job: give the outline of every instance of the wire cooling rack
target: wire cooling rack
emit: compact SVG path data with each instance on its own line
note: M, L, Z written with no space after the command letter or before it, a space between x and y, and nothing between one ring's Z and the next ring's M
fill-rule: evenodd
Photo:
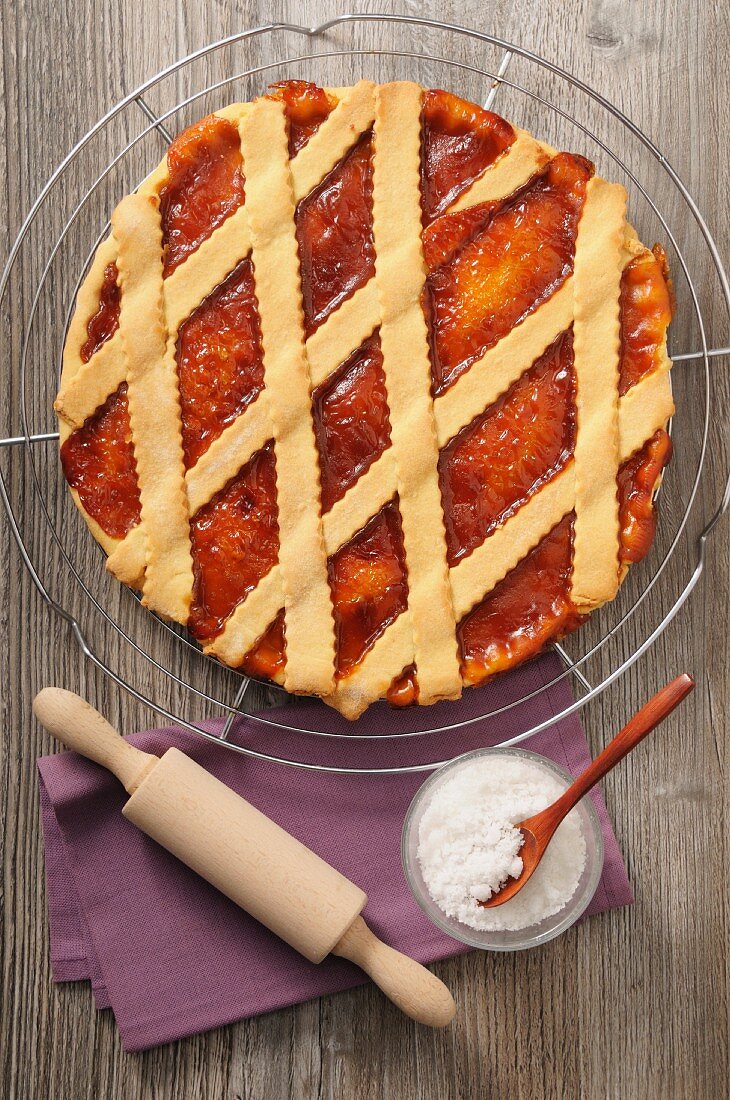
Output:
M557 717L576 711L617 679L648 650L685 603L703 572L706 539L730 503L730 477L719 505L706 502L706 453L723 454L723 428L712 417L712 360L730 356L727 325L730 314L730 288L715 243L687 188L650 138L603 97L559 67L526 50L479 31L426 19L353 13L311 28L278 22L234 34L177 61L122 99L77 143L46 183L17 236L0 283L0 316L4 330L4 397L0 411L0 495L25 565L45 602L66 622L85 656L117 683L168 720L241 753L306 769L363 774L429 770L445 761L432 758L434 741L446 759L474 746L475 724L513 712L520 732L503 743L522 741L557 719L535 721L536 698L570 676L577 696ZM617 598L557 650L562 660L562 673L533 691L494 705L488 688L479 689L479 716L455 722L443 704L425 720L421 708L399 713L396 733L366 734L335 714L323 724L320 708L254 711L247 705L252 680L207 658L182 630L154 617L104 571L102 558L62 484L52 406L58 386L62 351L77 292L117 201L155 168L174 132L226 102L251 99L273 81L297 77L328 85L349 84L361 76L376 80L415 79L427 86L447 88L499 112L553 145L587 154L604 176L622 181L628 189L630 214L642 239L665 244L674 276L678 308L672 328L673 385L678 412L671 424L676 455L663 481L659 529L649 558L629 574ZM372 741L398 742L397 762L372 767ZM251 716L246 736L229 739L238 714ZM346 762L323 760L323 745L333 751L346 743ZM225 715L223 728L214 733L201 716ZM136 684L127 670L131 659L144 669ZM414 747L413 757L404 762L403 746Z

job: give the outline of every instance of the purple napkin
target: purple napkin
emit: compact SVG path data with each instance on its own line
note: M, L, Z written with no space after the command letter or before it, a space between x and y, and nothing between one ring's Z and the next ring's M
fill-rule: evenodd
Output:
M331 957L318 966L309 963L126 821L120 812L127 795L112 775L75 754L66 752L39 760L53 974L56 981L90 979L98 1008L112 1006L126 1050L139 1050L362 983L364 975L348 962ZM303 770L242 756L175 727L133 734L131 743L159 755L170 745L178 746L358 884L369 895L365 915L372 928L389 943L425 963L457 955L466 949L429 923L410 894L400 864L400 833L407 807L426 774L354 777ZM237 722L230 740L273 754L288 753L300 760L372 766L430 762L509 738L562 710L572 697L565 678L526 703L460 729L392 742L352 738L347 742L282 731L250 717ZM537 691L560 672L559 659L549 654L483 689L467 692L461 702L410 712L410 727L471 719ZM589 760L586 738L575 714L531 738L526 745L576 774ZM589 914L634 900L601 796L593 795L603 827L606 866ZM276 709L276 719L314 728L344 729L344 720L321 704ZM360 733L386 733L403 723L403 717L378 704L353 728ZM221 721L210 721L207 729L218 729Z

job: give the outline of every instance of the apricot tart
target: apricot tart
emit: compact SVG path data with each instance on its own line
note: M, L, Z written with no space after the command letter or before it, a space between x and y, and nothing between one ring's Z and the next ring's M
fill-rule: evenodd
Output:
M81 290L66 346L58 401L63 469L77 504L119 580L140 590L146 607L186 626L207 652L233 667L280 683L290 692L319 695L351 719L382 696L399 705L448 699L535 654L615 596L628 567L647 554L655 531L654 489L671 452L666 424L673 411L666 340L672 300L664 254L643 246L626 220L626 192L599 178L584 157L551 149L497 116L444 91L363 81L351 88L327 90L301 82L285 82L251 104L229 106L184 131L137 193L122 200Z

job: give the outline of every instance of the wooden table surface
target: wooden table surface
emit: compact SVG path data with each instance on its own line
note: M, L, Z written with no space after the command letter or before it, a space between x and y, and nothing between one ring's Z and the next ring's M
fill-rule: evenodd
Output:
M31 698L40 685L55 682L84 693L126 730L153 724L153 714L108 683L81 656L67 628L46 611L28 579L6 524L0 516L2 644L0 655L4 735L0 742L0 803L3 813L3 918L0 966L0 1095L9 1098L214 1098L343 1097L436 1100L458 1097L705 1097L728 1094L727 834L724 738L728 719L728 611L730 604L730 525L726 521L708 547L707 574L688 607L641 662L583 711L595 751L641 701L682 669L694 673L699 688L688 704L606 782L606 797L637 893L636 905L593 919L546 947L524 955L470 955L437 968L460 1004L457 1022L444 1033L432 1033L401 1018L371 987L276 1013L140 1055L124 1055L111 1013L95 1013L88 986L51 983L35 758L51 748L31 718ZM727 134L730 127L730 78L726 61L730 6L685 0L497 1L380 4L374 8L465 23L527 47L575 73L621 107L660 144L698 201L727 260L730 234ZM177 57L246 26L278 18L310 23L344 9L338 2L165 4L160 0L85 1L11 0L0 7L2 86L0 124L8 162L1 190L0 259L3 263L28 208L53 168L85 130L121 96ZM705 511L720 498L728 449L712 456L701 493ZM715 361L717 423L728 423L730 358ZM130 665L126 671L149 687L151 673ZM727 344L718 301L715 334ZM464 52L466 62L480 57L473 42Z

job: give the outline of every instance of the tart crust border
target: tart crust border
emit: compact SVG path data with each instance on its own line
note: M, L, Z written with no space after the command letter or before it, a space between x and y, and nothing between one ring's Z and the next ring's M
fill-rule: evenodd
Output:
M625 220L625 189L593 176L579 227L574 271L551 296L489 350L425 409L419 403L419 425L431 429L423 467L431 466L436 493L406 484L398 457L409 437L404 410L391 417L392 443L340 501L308 529L305 542L314 555L312 580L322 595L322 559L331 556L399 491L409 563L434 552L425 525L443 529L434 454L508 388L571 322L580 330L595 320L590 288L596 275L616 306L601 313L600 343L578 339L575 373L585 383L574 459L469 555L447 571L440 538L428 581L415 585L413 602L387 627L351 674L331 690L334 661L330 625L322 621L322 643L310 662L311 629L305 646L290 650L290 604L297 601L318 619L332 619L329 589L317 609L291 587L291 565L276 564L226 620L224 630L203 648L235 667L287 605L287 670L281 680L289 690L320 694L350 719L359 716L414 659L419 669L420 702L460 695L454 626L567 514L577 507L576 543L601 549L579 572L574 602L590 610L614 596L624 571L617 569L616 468L667 422L674 411L665 338L656 369L618 398L618 294L622 269L635 256L648 251ZM291 162L281 140L284 106L268 101L231 105L214 113L238 126L244 146L264 103L274 139L279 186L289 191L288 301L293 302L299 277L297 256L291 253L294 204L312 190L373 123L387 153L389 126L401 127L400 156L388 155L389 173L379 173L375 155L373 227L376 242L392 234L393 210L406 194L412 202L422 88L407 82L383 85L362 81L350 89L324 89L338 101L333 111ZM181 478L176 455L170 455L171 529L151 537L135 437L143 517L124 539L111 538L85 510L76 491L71 492L89 527L108 554L107 568L122 581L143 591L146 605L184 624L192 590L189 544L181 536L180 484L185 519L214 496L275 433L278 408L266 374L264 389ZM300 381L305 374L314 390L377 328L394 324L407 331L423 375L423 325L414 318L413 296L425 277L419 232L417 249L411 240L405 293L398 295L384 256L377 255L375 276L343 302L305 342L302 321L297 348ZM129 376L124 325L84 364L79 356L107 266L122 250L113 234L101 244L80 289L64 352L61 387L56 403L62 444ZM157 340L157 358L169 362L181 323L258 244L249 216L253 181L247 180L247 200L164 280L156 283L164 340ZM509 196L544 166L556 151L516 128L514 142L453 201L447 213ZM599 265L581 241L580 228L592 207L596 195L596 220L611 243L613 262ZM168 173L165 159L123 207L153 210ZM590 455L608 444L612 456L608 478L591 476ZM614 393L601 393L600 362L617 367ZM158 581L168 560L172 564L169 590ZM168 429L175 429L175 410L166 402ZM310 451L307 500L312 491ZM449 631L441 630L438 616L445 616ZM423 476L409 471L411 482Z

